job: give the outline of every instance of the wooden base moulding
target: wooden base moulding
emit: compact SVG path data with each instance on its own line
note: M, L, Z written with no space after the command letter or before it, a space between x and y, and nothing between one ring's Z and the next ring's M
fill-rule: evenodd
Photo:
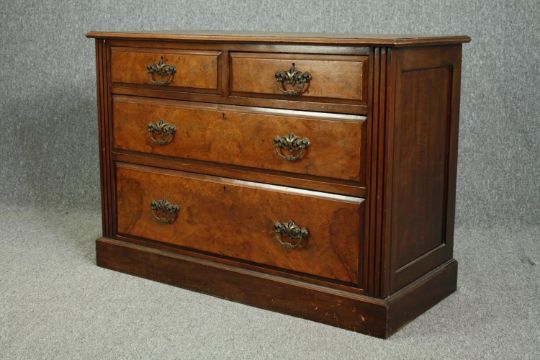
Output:
M234 301L362 333L381 338L387 338L403 326L433 306L456 290L458 261L451 260L433 270L385 299L378 299L341 290L334 289L240 268L120 240L102 237L96 241L97 262L98 266Z

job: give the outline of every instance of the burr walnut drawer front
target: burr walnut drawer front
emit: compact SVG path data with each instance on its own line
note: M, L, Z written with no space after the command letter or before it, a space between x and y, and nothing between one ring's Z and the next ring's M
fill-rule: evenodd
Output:
M242 181L120 163L116 167L117 207L117 232L123 235L129 235L280 268L350 283L357 283L359 251L363 229L363 199Z
M217 91L219 82L219 51L184 50L113 47L111 51L111 79L113 83L149 85L164 87L210 90Z
M353 101L357 103L366 103L368 56L343 55L280 54L232 52L230 56L231 69L230 76L230 89L233 94L241 94L265 96L286 96L291 100L324 101Z
M300 112L296 111L249 108L235 106L115 96L113 100L114 146L119 149L228 164L354 181L360 183L364 181L365 118L361 116Z

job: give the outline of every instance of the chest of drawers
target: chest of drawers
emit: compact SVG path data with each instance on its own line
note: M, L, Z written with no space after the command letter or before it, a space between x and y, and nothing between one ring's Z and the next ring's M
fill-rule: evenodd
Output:
M96 40L97 82L103 225L103 236L97 240L97 265L264 308L384 338L456 290L457 264L452 254L462 43L470 41L467 36L421 37L338 35L182 33L123 33L91 32L86 35Z

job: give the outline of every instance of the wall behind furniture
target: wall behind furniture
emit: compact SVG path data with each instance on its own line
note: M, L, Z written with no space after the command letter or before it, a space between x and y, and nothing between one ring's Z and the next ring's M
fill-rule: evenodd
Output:
M540 154L540 4L538 0L508 1L455 0L451 1L408 0L399 2L374 0L358 1L290 1L268 0L240 1L132 1L121 0L79 1L3 1L0 17L1 56L0 79L2 93L0 99L0 202L18 205L99 208L99 191L94 48L94 41L83 37L88 30L132 30L203 29L257 31L406 33L429 34L468 34L474 42L464 45L460 138L457 193L457 224L490 224L496 222L518 221L533 224L540 220L539 160Z

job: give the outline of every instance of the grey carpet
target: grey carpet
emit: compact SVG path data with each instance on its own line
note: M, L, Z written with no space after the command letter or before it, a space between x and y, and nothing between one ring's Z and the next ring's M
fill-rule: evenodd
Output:
M459 291L385 341L316 323L262 310L99 268L95 265L94 240L100 233L100 213L75 210L45 210L17 207L4 207L0 214L0 359L131 359L457 359L538 359L540 355L540 308L539 304L540 228L501 226L483 229L456 228L456 257L460 263Z

